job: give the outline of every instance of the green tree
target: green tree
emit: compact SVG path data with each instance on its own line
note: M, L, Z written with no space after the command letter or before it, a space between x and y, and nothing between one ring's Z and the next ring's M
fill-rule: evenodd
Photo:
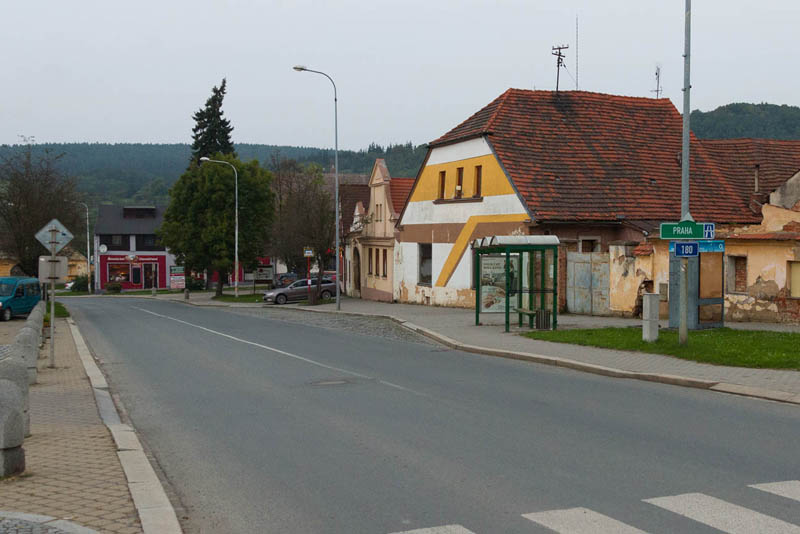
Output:
M83 207L75 203L80 199L73 179L63 174L56 165L61 157L47 152L35 153L32 144L28 144L25 149L0 160L0 248L13 256L27 275L36 276L38 272L38 257L48 252L35 238L35 233L55 217L77 237L85 233L85 221L82 215ZM85 245L85 239L76 239L74 243Z
M205 107L197 111L193 116L195 123L193 130L193 136L191 163L198 163L200 157L219 153L226 154L231 154L236 157L231 136L233 129L229 121L223 117L222 105L226 92L226 79L223 79L219 87L213 86L211 96L206 102Z
M207 269L219 272L220 282L217 286L217 296L222 294L222 284L234 263L235 251L235 220L234 173L228 165L208 163L201 165L192 164L170 190L170 203L165 213L164 221L158 232L161 241L176 257L186 267L186 271ZM230 162L238 171L239 213L239 258L242 265L254 264L257 257L264 254L274 211L274 196L271 186L271 173L254 160L245 164L232 156L218 153L212 158Z

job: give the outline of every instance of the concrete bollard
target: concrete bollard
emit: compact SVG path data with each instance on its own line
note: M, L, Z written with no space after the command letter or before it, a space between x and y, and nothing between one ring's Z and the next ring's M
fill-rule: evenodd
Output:
M22 412L22 400L19 391L14 387L0 387L0 477L22 473L25 468L25 456L22 447L24 439L24 424Z
M190 298L190 290L187 288L185 288L184 291L184 298L185 300L189 300Z
M36 384L38 371L37 362L40 351L34 335L28 328L26 331L20 331L15 338L11 350L12 355L23 361L28 369L29 384Z
M649 342L655 342L659 336L659 312L660 294L656 293L645 293L643 296L643 327L642 340Z
M14 358L5 358L0 361L0 389L9 388L16 388L20 393L22 400L22 405L24 429L24 433L26 437L30 435L29 389L27 369L23 363Z

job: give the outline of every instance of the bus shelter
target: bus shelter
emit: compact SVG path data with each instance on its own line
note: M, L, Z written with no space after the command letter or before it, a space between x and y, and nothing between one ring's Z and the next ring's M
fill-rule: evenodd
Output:
M557 329L557 293L559 240L557 236L547 235L530 235L526 236L493 236L475 240L472 244L474 259L474 280L476 292L476 326L481 324L481 313L505 313L505 332L510 330L510 316L516 313L519 326L523 326L523 318L527 318L529 327L540 329Z

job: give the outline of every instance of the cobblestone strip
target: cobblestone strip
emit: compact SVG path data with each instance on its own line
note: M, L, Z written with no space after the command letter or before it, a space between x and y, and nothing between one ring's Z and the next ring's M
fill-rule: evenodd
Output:
M69 521L63 520L48 516L0 511L0 534L98 534L97 531L81 526Z

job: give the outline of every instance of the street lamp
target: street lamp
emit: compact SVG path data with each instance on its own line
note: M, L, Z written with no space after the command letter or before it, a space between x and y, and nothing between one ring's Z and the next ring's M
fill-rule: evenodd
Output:
M89 229L89 208L87 203L80 201L76 201L75 203L81 204L85 207L86 211L86 242L87 252L86 256L87 260L87 290L90 294L93 293L91 270L90 257Z
M238 173L236 167L227 161L211 159L207 157L201 157L199 161L201 162L210 162L214 163L225 164L229 166L233 169L235 178L235 262L234 293L236 299L239 295L239 266L238 243L239 226L238 217ZM218 283L222 283L221 279Z
M333 84L334 96L335 137L335 223L336 227L335 238L336 274L336 307L337 311L341 309L340 302L340 286L341 282L340 275L340 262L339 258L340 248L340 226L339 203L338 153L338 101L337 90L334 80L327 74L320 71L309 69L301 65L297 65L292 68L299 72L309 72L319 74L324 76Z

